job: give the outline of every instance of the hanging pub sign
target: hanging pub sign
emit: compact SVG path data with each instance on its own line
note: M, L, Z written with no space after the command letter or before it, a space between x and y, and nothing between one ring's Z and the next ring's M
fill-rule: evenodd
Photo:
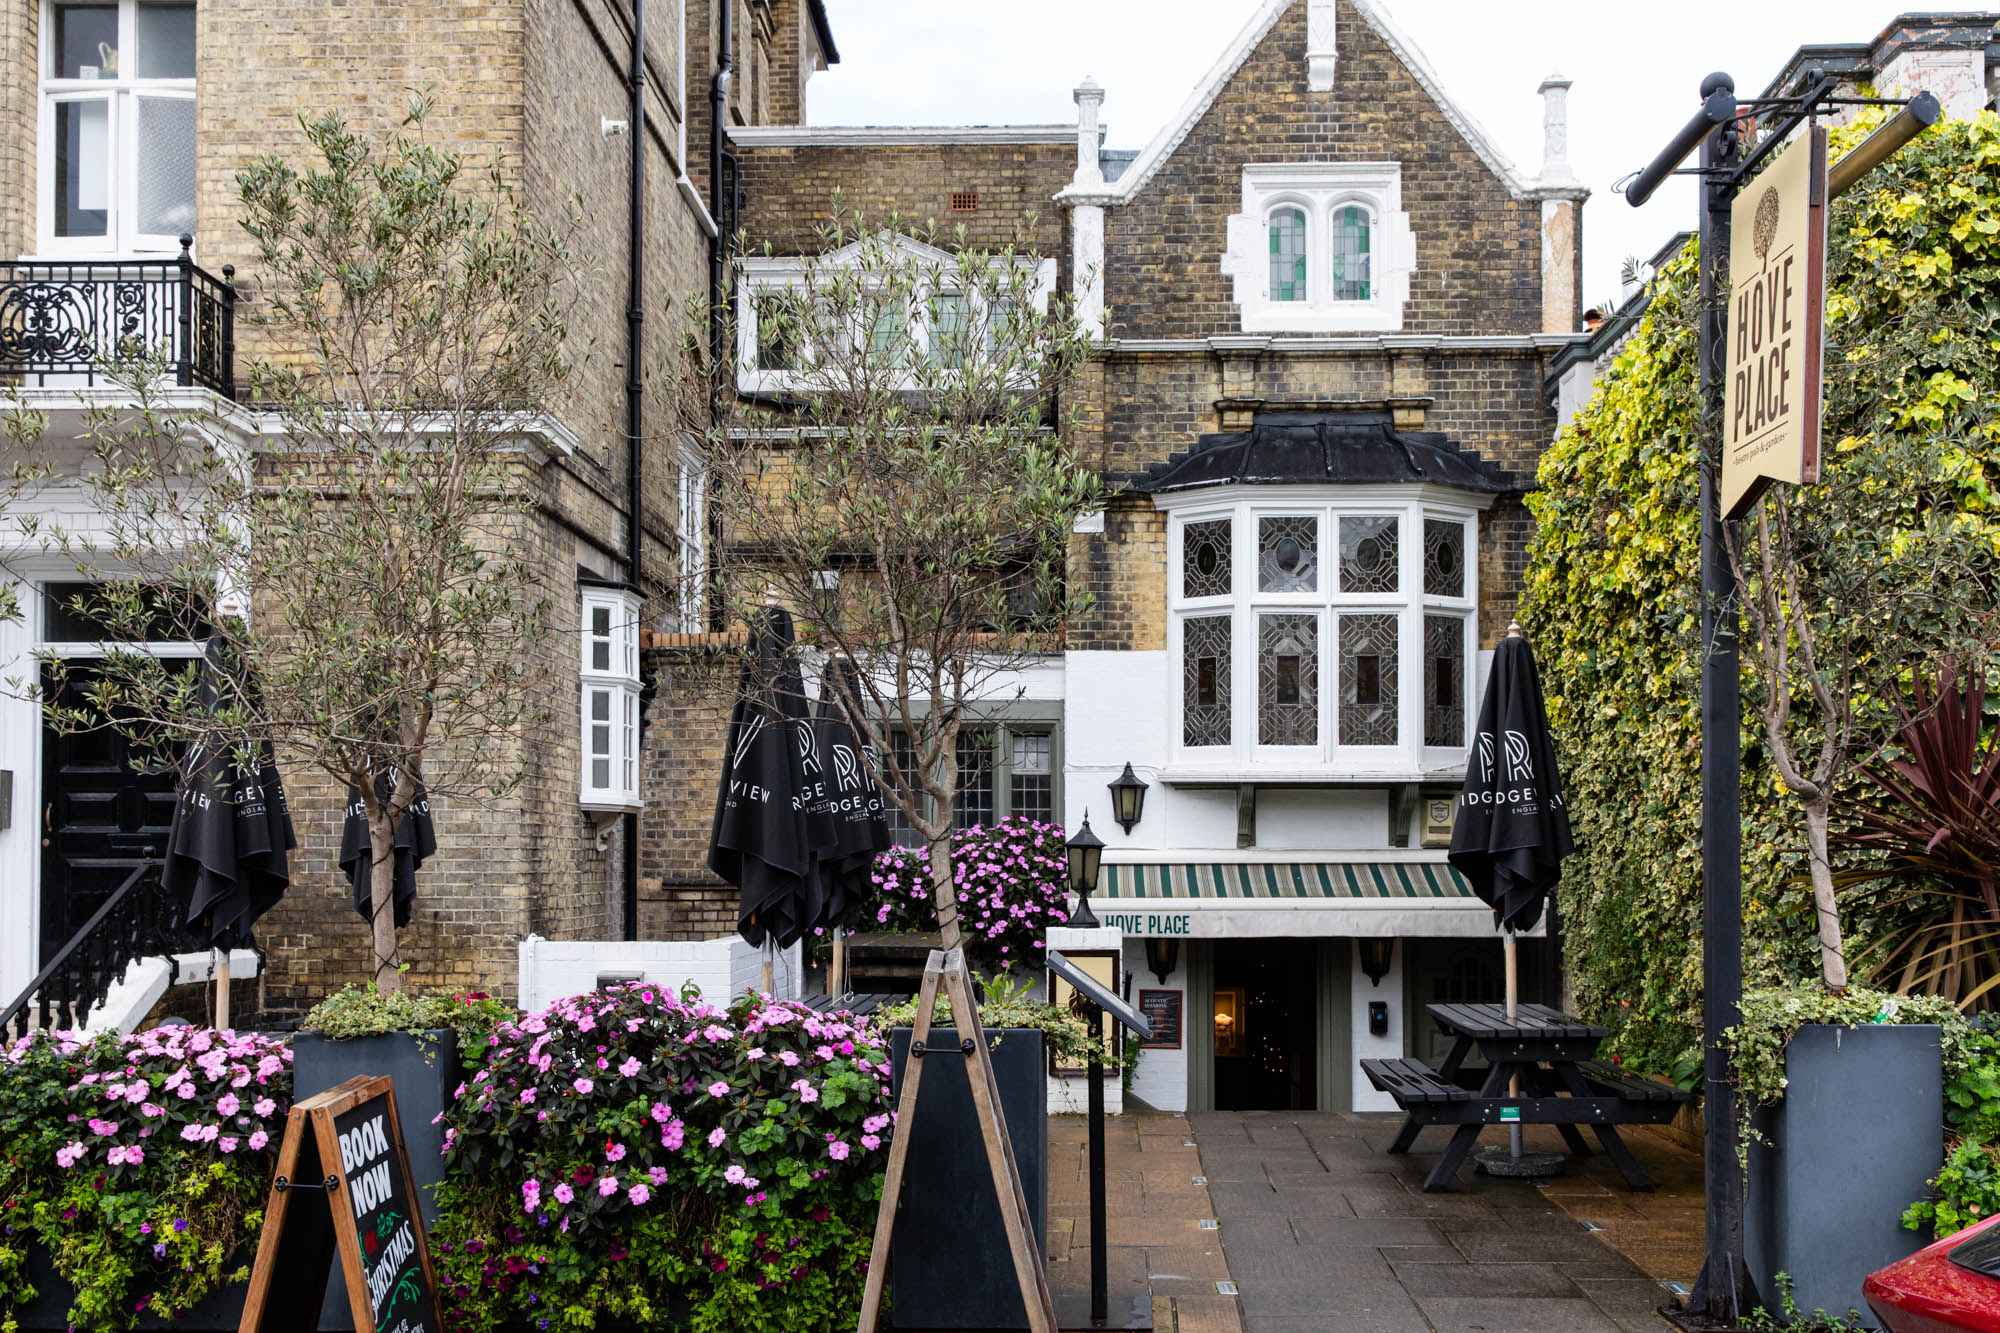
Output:
M338 1249L356 1333L441 1333L434 1275L389 1077L359 1075L293 1106L290 1112L239 1333L278 1333L316 1327L331 1256Z
M1818 481L1826 239L1826 130L1814 124L1740 191L1732 209L1720 503L1725 517L1740 518L1772 481L1809 485Z

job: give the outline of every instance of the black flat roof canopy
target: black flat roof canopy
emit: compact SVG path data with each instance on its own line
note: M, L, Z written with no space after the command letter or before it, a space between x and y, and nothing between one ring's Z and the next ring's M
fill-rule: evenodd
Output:
M1046 957L1051 970L1075 987L1088 999L1121 1024L1148 1041L1153 1037L1152 1026L1143 1014L1129 1005L1112 991L1106 989L1101 981L1091 976L1055 949L1048 949Z

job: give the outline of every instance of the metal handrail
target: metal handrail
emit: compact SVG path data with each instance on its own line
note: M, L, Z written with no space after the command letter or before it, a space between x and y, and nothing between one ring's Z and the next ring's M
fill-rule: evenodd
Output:
M139 894L139 886L151 876L156 888L163 862L148 862L137 867L62 947L0 1015L0 1034L10 1033L17 1018L27 1012L40 995L43 1023L29 1026L47 1026L51 1012L65 1002L72 1008L71 1018L80 1026L89 1011L101 1004L119 962L128 963L134 958L144 956L144 945L160 944L172 967L171 952L158 931L148 931L142 921L131 942L130 957L104 964L103 986L96 995L79 995L76 985L54 986L50 984L72 970L72 962L125 904Z

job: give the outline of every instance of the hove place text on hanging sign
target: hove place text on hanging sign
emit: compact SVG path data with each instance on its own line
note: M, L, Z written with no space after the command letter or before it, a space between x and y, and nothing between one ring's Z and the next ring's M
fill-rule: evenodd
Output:
M1769 166L1742 189L1732 208L1720 502L1726 517L1741 517L1771 481L1810 485L1818 480L1826 236L1826 131L1817 125L1774 156Z

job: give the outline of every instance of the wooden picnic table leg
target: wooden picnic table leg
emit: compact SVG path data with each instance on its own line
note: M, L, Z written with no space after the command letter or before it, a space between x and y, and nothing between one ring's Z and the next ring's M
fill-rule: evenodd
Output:
M1417 1121L1413 1113L1406 1115L1406 1121L1386 1151L1391 1154L1406 1154L1414 1144L1422 1126Z
M1655 1186L1625 1145L1616 1127L1608 1124L1594 1124L1592 1128L1609 1156L1625 1179L1629 1189L1635 1192L1652 1192ZM1556 1067L1564 1082L1574 1096L1592 1096L1587 1083L1574 1063L1566 1062Z
M1424 1192L1443 1192L1451 1187L1459 1170L1476 1143L1484 1124L1473 1122L1458 1127L1440 1159L1426 1178L1423 1188ZM1482 1100L1499 1097L1507 1086L1513 1062L1497 1062L1490 1067L1485 1081L1476 1095Z
M1450 1082L1475 1044L1470 1038L1461 1035L1455 1038L1454 1045L1437 1071L1439 1079ZM1391 1154L1407 1153L1413 1146L1423 1126L1412 1115L1407 1118L1405 1123L1387 1150Z
M1535 1067L1531 1083L1537 1096L1554 1095L1557 1090L1556 1085L1559 1080L1573 1095L1587 1095L1587 1089L1582 1093L1562 1074L1562 1068L1559 1063L1553 1070ZM1555 1126L1573 1155L1580 1157L1589 1157L1594 1154L1577 1125L1565 1123Z

